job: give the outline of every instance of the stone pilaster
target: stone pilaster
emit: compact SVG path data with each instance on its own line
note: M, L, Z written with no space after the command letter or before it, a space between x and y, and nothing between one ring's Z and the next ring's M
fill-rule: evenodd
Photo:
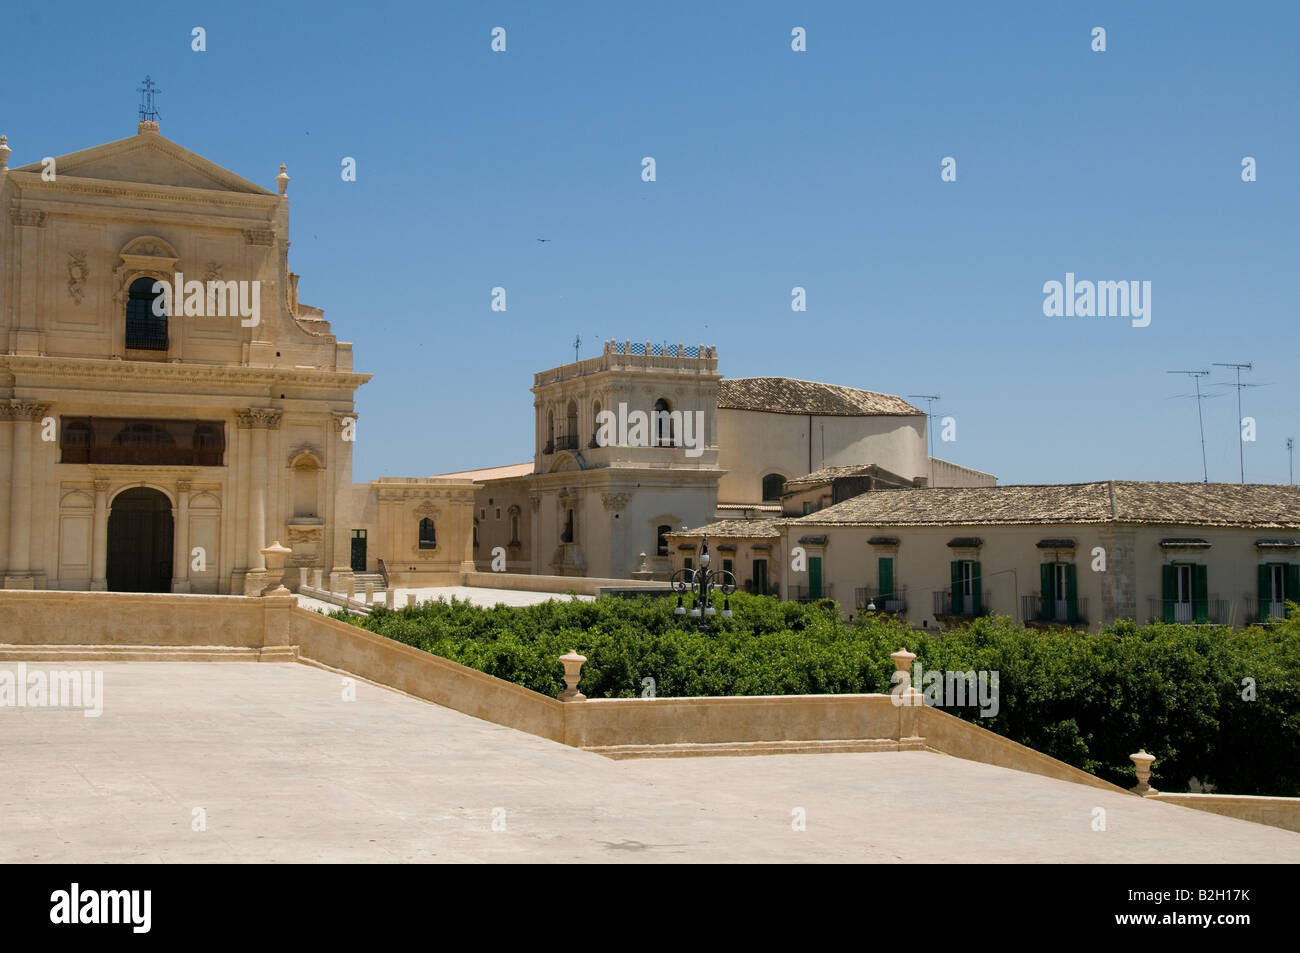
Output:
M357 414L349 412L333 412L334 440L330 454L334 462L334 472L331 480L333 492L332 526L328 528L332 542L332 564L331 573L339 573L341 579L351 573L351 549L350 500L353 448L356 434Z
M1138 607L1136 545L1136 536L1134 530L1119 528L1106 528L1100 532L1100 544L1105 549L1106 567L1104 572L1099 573L1102 602L1102 615L1100 621L1102 625L1121 619L1136 619ZM1090 551L1081 554L1081 560L1087 567L1086 571L1092 572L1093 555Z
M172 592L177 593L190 593L189 569L191 560L189 539L190 521L189 513L191 496L191 483L187 481L178 481L176 485L176 501L174 527L174 562L172 580Z
M108 492L111 482L107 479L94 479L95 503L92 542L92 568L91 591L103 591L107 590L106 571L108 507Z
M33 447L39 422L46 414L50 405L33 401L11 400L3 405L3 414L12 420L12 453L10 463L10 497L8 555L4 588L32 588L31 556L33 489L33 482L37 475L33 471Z

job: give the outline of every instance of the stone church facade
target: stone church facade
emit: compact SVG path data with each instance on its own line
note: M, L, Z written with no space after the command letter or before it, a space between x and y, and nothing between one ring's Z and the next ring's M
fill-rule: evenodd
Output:
M161 137L157 122L142 121L132 137L37 163L9 169L10 145L0 138L0 442L0 577L5 587L253 594L267 585L263 548L277 540L293 549L288 564L341 573L370 568L386 553L415 574L459 573L470 562L472 482L459 480L382 480L357 487L351 481L356 430L355 391L370 378L353 370L351 344L337 340L321 311L297 301L297 276L289 272L288 175L282 165L273 193ZM184 294L158 308L158 288L181 281Z

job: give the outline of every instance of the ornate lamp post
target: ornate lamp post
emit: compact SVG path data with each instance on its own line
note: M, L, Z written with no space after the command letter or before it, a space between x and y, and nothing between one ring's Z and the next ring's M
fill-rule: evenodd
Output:
M707 545L707 537L703 537L699 559L700 564L698 568L677 570L672 577L672 587L679 593L675 615L686 615L699 620L698 626L703 632L709 628L708 618L717 614L711 602L711 595L714 590L720 590L724 595L723 618L733 617L728 598L736 589L735 576L728 570L711 570L709 566L711 559ZM684 604L684 595L687 591L692 594L692 605L689 612Z

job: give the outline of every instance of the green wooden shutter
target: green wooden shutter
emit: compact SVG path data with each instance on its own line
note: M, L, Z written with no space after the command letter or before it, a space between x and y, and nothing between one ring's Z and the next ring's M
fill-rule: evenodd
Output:
M1260 622L1269 618L1270 604L1272 600L1271 585L1271 565L1261 563L1258 567L1258 592L1259 616Z
M1300 564L1287 564L1285 568L1285 583L1286 591L1283 595L1286 600L1300 602Z
M1039 620L1047 620L1051 618L1050 607L1052 603L1054 582L1054 563L1043 563L1040 568L1041 599L1038 614Z
M972 568L971 573L971 579L973 615L979 615L982 610L982 604L980 564L977 560L971 563Z
M1172 623L1174 619L1174 604L1177 598L1177 569L1175 565L1162 565L1162 620L1167 623Z
M1068 619L1072 624L1078 620L1077 576L1075 564L1071 563L1066 565L1066 595Z
M820 557L809 557L808 563L809 579L809 595L810 599L820 599L822 596L822 561Z
M1192 589L1194 621L1201 624L1208 622L1208 567L1203 564L1195 564L1193 568L1193 585Z
M951 596L949 609L952 614L958 614L960 607L960 594L962 578L961 567L961 561L952 561L950 565L951 567Z
M878 562L878 580L881 599L894 597L893 557L879 557ZM885 608L881 606L877 608Z

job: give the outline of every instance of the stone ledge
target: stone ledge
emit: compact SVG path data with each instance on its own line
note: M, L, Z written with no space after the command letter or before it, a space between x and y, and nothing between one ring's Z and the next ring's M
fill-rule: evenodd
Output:
M24 645L0 644L0 661L47 662L74 661L202 661L267 662L286 663L298 661L297 646L246 647L228 646L91 645Z
M927 751L923 738L900 741L891 739L848 739L831 741L793 741L681 744L597 746L581 749L616 760L639 758L663 758L800 754L855 753L889 751Z

